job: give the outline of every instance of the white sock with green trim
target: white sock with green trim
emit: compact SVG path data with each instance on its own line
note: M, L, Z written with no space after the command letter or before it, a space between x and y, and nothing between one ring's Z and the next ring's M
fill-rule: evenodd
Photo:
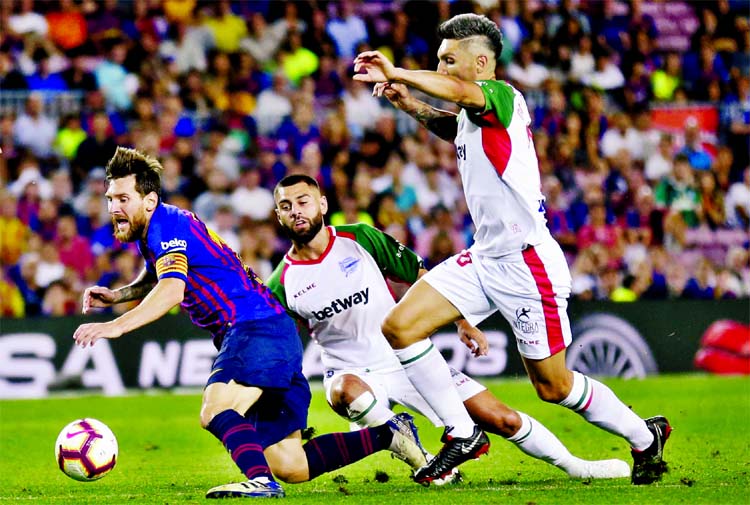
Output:
M366 391L351 402L347 409L347 418L360 427L370 427L379 426L383 424L396 414L392 410L379 402L370 391Z
M574 469L579 459L572 455L560 440L542 424L538 421L524 413L517 411L523 423L517 433L506 439L515 445L523 452L528 455L547 462L569 473Z
M563 399L559 404L580 414L589 422L609 432L625 438L634 449L641 450L648 448L653 440L653 435L648 429L643 419L639 417L629 408L605 385L589 377L574 371L573 376L573 386L567 398Z
M435 412L445 426L454 427L450 434L455 437L465 438L472 435L475 424L469 415L456 389L449 367L440 353L434 346L430 339L425 339L409 346L395 351L410 381L420 394Z

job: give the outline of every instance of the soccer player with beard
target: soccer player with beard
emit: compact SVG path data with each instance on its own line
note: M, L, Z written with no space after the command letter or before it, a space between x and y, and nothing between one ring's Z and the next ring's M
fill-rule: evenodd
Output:
M390 409L393 402L419 411L437 425L441 424L439 417L415 389L381 331L382 320L395 304L385 278L411 285L426 272L419 257L390 236L364 224L323 227L323 217L327 210L327 202L314 178L296 173L281 180L274 191L278 220L293 244L266 284L294 318L309 327L313 338L321 347L325 370L324 385L328 402L338 414L361 427L381 425L396 414ZM527 454L553 464L575 478L606 478L627 477L631 471L623 460L586 461L576 457L543 425L526 414L510 409L477 382L460 372L452 370L453 383L473 420L486 430L506 438ZM462 321L462 336L477 335L480 331Z
M402 414L364 432L326 434L302 444L301 430L306 428L310 396L309 386L301 371L302 347L294 322L268 289L224 242L193 214L162 202L160 196L162 168L158 161L135 150L119 147L107 166L107 199L117 238L123 242L136 242L147 266L134 282L116 290L98 286L87 288L83 296L83 312L131 300L142 300L139 305L112 321L79 325L72 338L84 348L102 338L114 339L159 318L180 303L196 325L210 331L218 352L204 391L200 415L201 425L221 441L248 481L215 487L208 491L207 498L238 497L284 497L284 489L274 480L273 473L285 482L302 482L356 461L379 450L388 449L415 468L427 463L410 416Z

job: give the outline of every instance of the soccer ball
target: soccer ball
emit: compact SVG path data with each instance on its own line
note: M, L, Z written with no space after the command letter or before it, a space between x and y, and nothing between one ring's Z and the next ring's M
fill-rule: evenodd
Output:
M56 441L55 448L55 456L60 469L68 476L76 480L86 482L100 479L112 470L116 463L118 452L117 440L112 432L104 423L92 418L84 418L72 422L63 428Z

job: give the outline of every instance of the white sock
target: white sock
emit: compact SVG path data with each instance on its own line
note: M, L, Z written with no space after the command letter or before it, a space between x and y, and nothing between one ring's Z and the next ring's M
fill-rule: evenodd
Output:
M379 402L370 391L366 391L349 404L347 408L347 417L351 422L356 424L360 427L378 426L383 424L396 414L393 411Z
M472 435L475 424L469 415L457 391L451 375L450 369L442 356L429 339L425 339L409 346L395 351L410 381L420 394L435 412L446 427L453 427L451 435L457 437L464 438Z
M609 432L627 439L633 449L642 450L648 448L653 440L653 435L647 427L644 421L629 408L605 385L578 372L573 372L573 386L569 395L559 404L580 414L589 422Z
M517 415L521 416L522 424L517 433L506 439L518 447L521 451L530 456L547 462L569 473L580 460L571 454L561 441L541 423L528 415L519 411Z

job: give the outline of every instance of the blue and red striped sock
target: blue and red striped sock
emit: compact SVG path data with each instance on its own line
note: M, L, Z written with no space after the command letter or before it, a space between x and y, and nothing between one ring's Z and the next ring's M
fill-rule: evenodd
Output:
M369 455L389 447L394 435L386 424L372 428L366 428L357 431L342 433L332 433L316 437L307 442L303 447L307 457L309 472L309 481L320 475L353 463Z
M270 469L263 453L263 448L259 442L259 438L254 425L249 422L236 411L230 409L222 412L212 419L207 428L214 436L220 440L229 452L236 465L248 479L264 476L274 480Z

